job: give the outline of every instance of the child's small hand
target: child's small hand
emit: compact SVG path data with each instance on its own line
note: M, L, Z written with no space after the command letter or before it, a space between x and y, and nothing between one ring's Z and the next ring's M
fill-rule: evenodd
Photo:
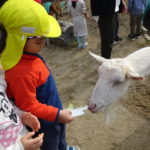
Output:
M92 17L88 15L87 14L86 19L91 19Z
M32 114L27 112L23 112L22 116L21 116L23 124L28 126L34 131L38 131L40 128L40 123L37 118L37 117Z
M73 119L71 111L67 110L60 110L60 113L58 118L59 122L64 123L70 123Z
M26 135L21 138L21 140L20 140L25 150L36 150L40 148L43 142L43 138L44 134L43 133L38 135L38 137L34 138L31 137L36 133L34 132L30 132L26 134Z

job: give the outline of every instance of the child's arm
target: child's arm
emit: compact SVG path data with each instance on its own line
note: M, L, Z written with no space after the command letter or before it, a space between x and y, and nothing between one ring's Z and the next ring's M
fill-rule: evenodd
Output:
M85 18L90 19L90 16L85 12L84 14Z
M82 5L82 12L85 17L85 18L89 19L90 18L88 14L87 14L85 2L84 2L80 5Z
M38 131L40 128L40 123L36 116L35 116L32 114L28 112L23 112L21 116L21 121L22 119L23 124L28 126L34 131Z
M64 123L71 123L69 122L73 121L73 119L71 111L67 110L60 110L60 112L58 118L59 122Z
M21 110L15 105L14 104L12 101L10 101L14 109L15 113L17 113L17 114L24 125L28 126L29 127L34 131L38 131L40 128L40 123L37 118L37 117L32 114L28 112L25 112Z

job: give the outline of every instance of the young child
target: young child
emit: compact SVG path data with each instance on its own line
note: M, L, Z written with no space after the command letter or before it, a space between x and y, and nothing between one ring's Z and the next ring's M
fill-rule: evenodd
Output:
M141 36L141 31L142 17L146 6L147 0L128 0L128 11L130 15L130 35L129 33L128 37L130 40L134 40Z
M4 79L4 70L3 72L1 65L0 67L0 150L35 150L39 149L42 143L43 139L43 134L39 135L39 137L32 139L32 135L33 136L35 132L32 132L26 133L27 131L23 125L23 124L28 126L32 128L33 131L38 131L40 127L40 124L37 118L38 117L36 117L30 113L24 112L20 110L15 106L12 105L7 97L5 90L6 90L6 83ZM7 33L6 31L0 23L0 52L1 54L6 45L6 41Z
M31 0L8 0L3 6L0 10L0 21L6 29L8 36L6 40L6 46L2 54L0 59L4 69L6 70L5 77L8 86L7 88L7 92L10 99L14 100L15 103L20 109L31 113L38 117L41 125L41 127L37 134L44 133L44 137L43 144L40 150L79 150L79 148L75 146L68 146L66 142L65 123L70 123L73 119L69 110L63 110L61 101L58 94L54 79L50 70L49 70L41 56L37 53L44 47L45 43L44 37L56 37L60 36L61 32L60 27L57 21L52 16L48 15L44 8L36 2Z
M74 26L74 36L76 37L78 45L78 49L86 48L87 45L86 38L88 34L87 27L86 19L84 18L89 18L89 17L86 12L86 6L84 0L70 0L68 3L68 12L71 14Z
M37 137L33 139L32 140L32 136L36 133L34 132L31 132L27 133L27 130L26 132L25 127L23 129L23 124L28 126L32 128L33 130L34 131L38 131L39 127L39 123L36 117L33 115L29 113L20 111L20 110L15 107L14 108L8 99L7 96L5 92L6 84L4 80L0 78L0 136L1 134L0 143L0 149L3 150L38 150L42 144L43 138L43 134L41 134ZM18 113L19 115L19 116L17 115Z
M43 5L46 10L48 14L54 16L58 21L58 16L62 17L62 12L60 2L61 4L61 0L51 0L48 2L43 3Z

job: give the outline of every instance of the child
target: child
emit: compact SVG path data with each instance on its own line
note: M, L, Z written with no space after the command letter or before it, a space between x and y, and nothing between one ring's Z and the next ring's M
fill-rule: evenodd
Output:
M58 16L61 16L62 18L62 12L60 4L60 0L50 0L52 1L43 3L43 5L45 8L48 14L54 16L58 21Z
M32 128L33 131L38 131L40 127L40 124L36 117L30 113L25 112L21 111L16 107L11 104L7 97L6 92L5 94L6 87L6 83L4 79L4 72L0 65L0 138L0 149L3 150L35 150L39 149L42 143L43 138L43 134L39 135L39 137L32 139L32 137L34 134L34 132L32 132L26 133L25 127L23 130L23 124L28 126ZM6 45L6 41L7 33L6 31L0 23L0 52L1 54Z
M129 33L128 37L130 40L134 40L141 36L141 30L142 16L144 12L146 6L147 0L128 0L128 11L130 15L130 35Z
M24 112L19 111L17 108L13 109L13 107L9 101L5 93L6 84L4 80L2 79L0 79L0 136L1 134L0 143L0 149L3 150L35 150L39 149L42 144L43 136L43 134L42 134L37 137L33 139L32 138L35 132L31 132L27 133L25 131L25 129L23 129L23 124L26 125L30 126L34 131L37 131L39 128L39 123L36 117L30 113ZM24 135L24 132L27 134ZM18 118L18 114L19 112L19 116Z
M70 0L68 3L68 12L71 14L74 26L74 34L77 40L78 45L78 49L86 48L87 45L86 38L88 34L87 30L87 26L85 17L88 18L89 18L89 17L86 12L86 8L84 0Z
M1 56L1 62L3 67L6 71L5 76L8 86L7 91L9 98L13 99L16 105L21 109L25 111L30 112L39 118L40 123L41 127L37 134L44 133L44 137L43 144L40 150L79 150L79 148L74 146L75 147L66 145L65 128L65 123L70 123L73 119L69 110L63 110L61 101L58 94L54 79L50 70L49 70L41 56L38 53L45 44L44 36L47 37L56 37L60 36L61 32L60 27L58 23L52 16L48 15L45 9L39 4L34 1L30 0L8 0L3 6L0 10L0 22L2 22L6 29L8 34L6 41L6 47L3 52Z

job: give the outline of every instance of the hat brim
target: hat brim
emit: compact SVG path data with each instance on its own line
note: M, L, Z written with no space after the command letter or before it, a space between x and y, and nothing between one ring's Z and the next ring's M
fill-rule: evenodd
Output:
M55 38L61 36L61 29L59 24L57 20L53 17L49 15L49 20L50 28L49 32L45 35L44 36L46 37L50 37Z
M7 34L6 45L6 46L2 54L0 59L0 63L2 64L4 70L8 70L15 66L19 61L22 56L25 43L26 43L27 38L26 34L24 37L24 35L16 34L8 32ZM49 15L50 29L48 33L43 36L46 37L50 37L55 38L60 36L61 34L61 30L60 26L54 17L50 16Z

